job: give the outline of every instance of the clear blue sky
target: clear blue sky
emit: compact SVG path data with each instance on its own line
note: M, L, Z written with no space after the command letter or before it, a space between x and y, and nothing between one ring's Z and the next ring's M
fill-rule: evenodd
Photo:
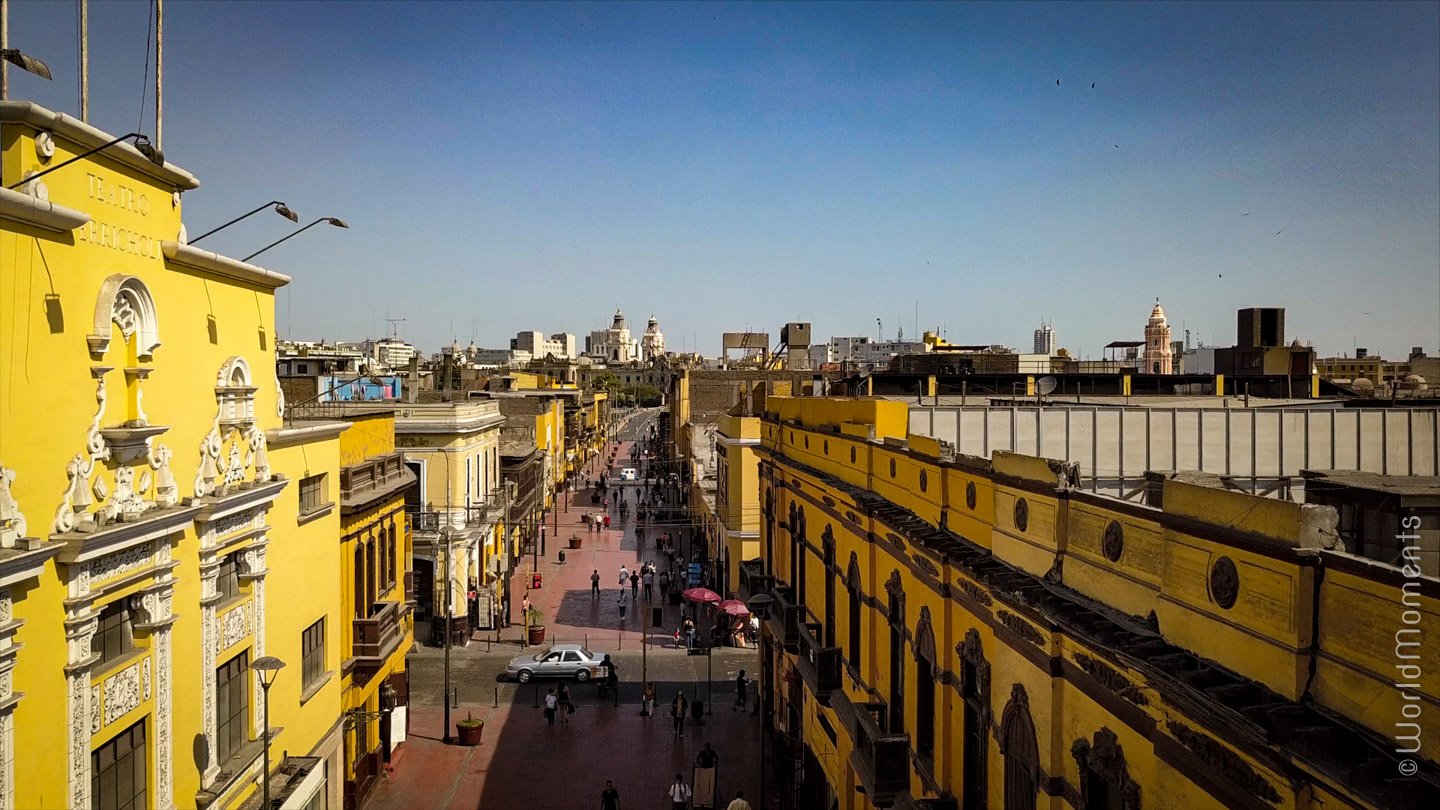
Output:
M262 258L296 280L278 299L281 335L354 339L385 331L384 316L407 317L401 333L430 351L454 337L496 347L522 328L584 333L605 324L618 303L638 328L653 309L672 346L718 352L720 332L811 320L819 336L905 330L943 325L952 342L1005 343L1027 350L1040 318L1053 319L1062 346L1093 356L1111 339L1139 339L1153 297L1199 338L1233 343L1237 307L1285 305L1288 331L1331 355L1362 345L1391 357L1440 340L1440 4L1253 4L577 4L182 2L166 2L165 154L203 180L184 205L192 235L273 197L285 200L305 218L342 216L353 230L314 229ZM120 134L140 122L147 2L91 2L92 124ZM75 3L22 0L12 3L11 43L51 64L53 84L11 70L13 95L78 115ZM258 215L206 243L240 257L293 227L279 217ZM153 128L153 97L142 124Z

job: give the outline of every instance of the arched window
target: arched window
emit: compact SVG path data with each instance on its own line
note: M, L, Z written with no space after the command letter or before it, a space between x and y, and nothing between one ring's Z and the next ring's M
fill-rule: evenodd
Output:
M938 669L934 634L928 607L922 607L916 629L914 649L917 666L916 724L916 750L921 757L933 760L935 753L936 676Z
M392 521L388 529L389 582L392 587L396 582L398 577L397 534L396 527Z
M796 589L797 604L804 606L807 602L807 560L808 556L807 545L806 516L803 507L797 509L798 521L798 530L794 535L794 546L798 563L798 569Z
M889 625L889 667L890 697L888 713L890 733L899 734L904 732L904 720L905 710L904 701L905 669L904 665L905 619L904 595L898 570L893 572L886 584L888 599L887 617Z
M835 647L836 641L835 620L836 622L835 542L831 526L827 525L823 533L824 589L825 593L823 638L825 647Z
M848 595L848 657L852 665L858 670L863 671L861 655L862 623L861 601L862 597L861 580L857 556L853 551L850 557L847 575Z
M1005 757L1004 780L1004 810L1035 810L1038 784L1037 774L1039 757L1034 725L1029 712L1028 696L1023 686L1017 683L1012 686L1012 695L1002 715L1000 742L1001 754Z
M366 595L365 608L367 617L371 606L376 600L376 544L373 536L365 543L366 553Z
M984 656L981 640L977 629L969 628L963 641L955 646L961 663L961 692L964 703L962 810L983 810L987 802L988 753L990 718L990 667Z
M365 556L364 543L357 540L355 546L353 571L354 583L354 610L356 618L368 618L368 606L366 600L364 573L365 569Z
M787 526L790 537L790 546L789 555L790 573L789 582L792 587L798 588L799 576L799 557L797 553L797 545L795 541L799 529L798 525L799 521L797 505L792 501L789 505Z
M764 570L766 575L773 576L775 519L774 514L774 502L773 491L767 487L765 494L764 516L765 520L765 551Z

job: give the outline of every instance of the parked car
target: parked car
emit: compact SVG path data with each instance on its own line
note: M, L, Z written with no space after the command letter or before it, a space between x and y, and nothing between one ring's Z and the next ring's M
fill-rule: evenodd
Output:
M605 655L593 653L580 644L558 644L533 654L520 655L510 660L505 672L506 676L522 683L527 683L533 678L572 678L583 683L596 674Z
M620 476L622 481L633 481L638 480L638 471L634 468L623 468Z

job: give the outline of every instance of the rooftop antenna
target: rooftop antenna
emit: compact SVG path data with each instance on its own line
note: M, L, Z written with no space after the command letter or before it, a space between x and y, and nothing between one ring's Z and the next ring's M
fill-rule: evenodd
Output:
M387 318L383 319L390 323L391 334L390 337L394 338L398 338L398 333L399 329L398 324L406 321L408 319L402 318ZM452 322L452 333L453 331L453 320Z

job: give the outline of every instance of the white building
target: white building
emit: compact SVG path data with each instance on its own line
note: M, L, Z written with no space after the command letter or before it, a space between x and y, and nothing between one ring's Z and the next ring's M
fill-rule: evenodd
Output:
M1145 355L1143 368L1148 374L1173 374L1173 358L1170 329L1166 318L1157 298L1153 309L1145 328Z
M368 339L362 343L362 349L366 355L376 361L384 369L402 369L409 365L410 358L418 354L414 346L397 338Z
M472 365L483 368L499 368L523 366L531 360L533 356L530 352L518 349L503 349L479 348L473 346L464 353Z
M860 347L872 343L873 339L867 336L859 336L855 337L832 337L829 342L828 362L843 363L860 363L859 355Z
M617 309L612 322L612 326L608 329L592 331L587 339L587 353L613 363L630 363L640 359L640 345L638 340L632 338L622 311Z
M1054 355L1056 348L1056 334L1050 323L1042 322L1041 326L1034 331L1033 353L1039 355Z
M555 333L546 338L542 332L536 331L519 332L510 342L510 349L527 352L534 358L544 358L548 355L558 359L572 359L576 356L577 340L576 335L565 333Z
M641 360L647 362L665 355L665 343L663 334L660 330L658 320L652 313L649 319L646 331L641 339Z
M854 354L859 365L869 370L885 369L889 367L892 358L898 355L925 353L931 351L931 346L923 342L888 341L879 342L867 340L863 343L858 345Z

